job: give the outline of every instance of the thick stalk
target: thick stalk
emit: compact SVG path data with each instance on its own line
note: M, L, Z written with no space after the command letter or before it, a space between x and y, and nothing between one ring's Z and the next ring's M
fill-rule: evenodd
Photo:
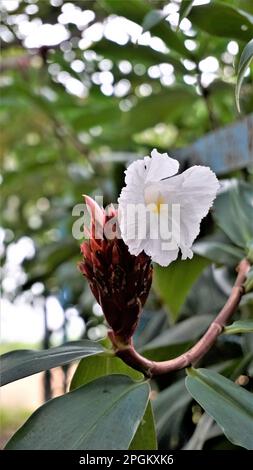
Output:
M138 353L135 349L132 341L127 345L121 344L114 336L112 332L110 332L110 336L115 348L116 355L133 368L141 371L147 376L151 377L157 375L165 374L170 372L188 367L203 358L213 345L218 337L222 332L225 326L237 308L244 291L243 285L250 267L250 263L247 259L243 259L237 267L238 274L230 295L224 306L201 339L189 350L176 358L170 360L159 362L152 361L147 359Z

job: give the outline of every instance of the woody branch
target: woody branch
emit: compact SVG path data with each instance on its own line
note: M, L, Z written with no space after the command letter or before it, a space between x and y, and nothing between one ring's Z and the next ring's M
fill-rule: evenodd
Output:
M204 335L191 349L179 356L171 360L159 362L152 361L147 359L141 355L135 350L132 339L131 340L128 345L118 344L117 340L111 331L110 336L115 348L116 355L122 359L127 364L133 368L141 371L147 376L151 377L157 375L165 374L173 371L182 369L194 364L204 357L213 345L238 306L244 291L243 285L250 267L250 263L247 259L243 259L239 264L237 268L238 274L230 295L224 306L213 321Z

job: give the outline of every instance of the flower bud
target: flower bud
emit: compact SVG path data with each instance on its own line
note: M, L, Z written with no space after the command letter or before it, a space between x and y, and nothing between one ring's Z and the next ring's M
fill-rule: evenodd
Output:
M101 306L106 319L113 332L111 336L118 342L128 344L137 326L140 314L148 296L152 281L152 267L150 257L143 252L136 256L130 254L128 248L124 242L120 237L116 226L115 229L115 236L110 238L106 238L106 225L111 219L116 217L116 211L111 208L109 214L105 214L105 211L98 206L90 197L85 198L91 217L91 229L89 232L89 239L84 241L81 245L81 252L84 260L79 263L79 268L83 275L87 278L92 292L97 301ZM98 233L100 238L95 238ZM96 223L99 225L97 230ZM87 228L85 231L87 235Z

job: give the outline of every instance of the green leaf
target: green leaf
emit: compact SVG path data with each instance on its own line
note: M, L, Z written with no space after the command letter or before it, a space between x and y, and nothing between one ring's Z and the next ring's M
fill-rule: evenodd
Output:
M195 281L197 280L204 269L210 262L210 261L197 255L195 255L192 260L188 259L184 261L180 260L175 261L169 266L165 268L159 266L155 266L154 275L154 288L168 309L174 321L176 320L180 312L180 310L189 292Z
M166 330L144 346L141 351L145 356L151 359L160 360L170 359L183 352L191 346L208 327L211 323L213 319L213 315L199 315L178 323L174 326Z
M103 353L92 357L88 357L81 360L75 372L71 382L70 389L71 391L96 379L103 376L115 374L119 374L126 375L130 377L134 380L142 380L144 375L128 366L120 359L114 356L108 356Z
M234 179L228 181L224 181L224 186L222 190L219 194L214 203L214 217L218 225L230 239L234 243L245 250L247 245L253 239L253 190L252 185L242 181Z
M240 92L245 73L253 58L253 39L251 39L247 45L245 47L242 52L238 66L237 75L238 73L237 80L235 91L235 96L237 108L240 113Z
M66 364L84 357L94 355L101 353L103 349L99 343L94 342L87 340L70 342L58 347L56 347L46 350L20 350L12 351L1 356L0 367L1 385L3 385L39 372L45 370Z
M241 259L245 256L243 250L231 244L229 239L222 233L207 236L201 239L195 243L193 247L194 253L209 259L213 262L220 264L228 265L233 267L238 264Z
M143 374L129 367L120 359L114 356L107 356L103 353L93 357L87 357L80 362L71 381L70 390L73 390L94 380L100 377L115 374L120 374L129 376L134 380L143 380ZM156 437L153 414L150 402L149 401L147 408L130 446L131 450L145 449L152 450L157 448Z
M233 443L252 450L253 448L253 395L244 389L216 372L204 369L189 369L186 381L186 386L189 392L193 397L216 422L222 429L227 438Z
M179 21L178 25L180 25L180 23L183 19L187 17L191 11L194 1L195 0L182 0L181 5L180 3L179 16Z
M253 291L253 266L249 271L247 275L247 277L244 285L245 287L245 292L248 293L252 291Z
M243 11L226 4L218 2L212 2L205 5L201 5L193 8L188 16L190 21L196 26L213 36L226 37L230 39L236 39L244 41L248 41L252 39L253 33L253 16Z
M160 10L151 10L153 11L149 11L145 16L142 23L143 33L147 31L150 31L153 27L157 25L164 19L168 16L167 13L165 14Z
M225 328L223 334L229 334L248 333L253 332L253 320L238 320L240 321L236 321L232 324L226 327Z
M153 412L151 402L149 401L144 415L136 433L130 445L129 450L157 450L157 443L155 427Z
M7 444L6 448L12 450L97 450L127 450L143 417L148 402L149 392L148 382L134 382L128 377L120 375L113 375L100 378L58 398L51 400L38 409L18 431Z

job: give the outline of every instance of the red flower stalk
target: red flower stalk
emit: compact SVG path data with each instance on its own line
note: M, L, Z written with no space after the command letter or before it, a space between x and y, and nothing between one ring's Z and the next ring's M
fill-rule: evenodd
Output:
M108 215L94 200L85 195L85 201L91 216L91 225L90 230L85 229L85 234L90 237L81 244L81 251L83 255L83 260L79 264L79 268L83 275L87 278L92 292L97 301L101 306L106 319L112 330L111 338L115 344L121 343L129 344L132 336L137 326L140 314L148 296L152 281L152 270L151 259L143 252L136 256L130 254L127 247L119 235L117 224L117 213L112 207ZM111 224L110 232L113 236L108 237L106 227Z

